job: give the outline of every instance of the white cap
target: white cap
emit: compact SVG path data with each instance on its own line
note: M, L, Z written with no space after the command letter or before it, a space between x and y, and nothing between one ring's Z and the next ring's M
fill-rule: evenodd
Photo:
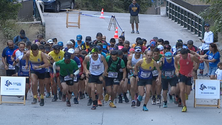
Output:
M67 41L67 44L65 45L73 45L73 42L71 41Z
M165 48L161 45L158 45L157 48L161 51Z
M76 51L72 48L71 47L68 51L68 53L73 54L74 54L74 51Z
M53 43L53 40L52 39L48 39L47 43L53 44L51 43Z

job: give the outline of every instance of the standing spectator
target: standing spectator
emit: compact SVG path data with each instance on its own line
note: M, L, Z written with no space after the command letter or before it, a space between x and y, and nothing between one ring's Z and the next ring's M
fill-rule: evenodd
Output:
M209 47L209 50L205 55L201 56L203 61L210 63L209 64L209 70L208 74L210 77L210 79L215 79L215 75L216 75L215 73L217 69L217 65L220 61L220 54L217 48L216 44L212 43L211 43ZM207 57L208 57L208 59L204 59Z
M222 96L222 80L221 82L222 78L222 62L219 62L218 64L218 68L215 73L216 74L215 78L216 77L218 81L219 79L221 84L220 87L220 93Z
M13 62L11 58L12 55L15 50L19 48L13 44L15 43L11 40L8 40L7 43L7 47L5 48L4 49L2 53L2 61L4 65L6 71L6 75L9 76L15 75L16 74L15 67L14 65L13 67Z
M14 37L13 41L15 45L19 45L17 44L22 41L25 42L30 40L26 37L25 32L23 29L20 31L20 35L19 35L15 37Z
M135 33L134 30L134 21L136 24L136 33L139 34L138 27L139 19L138 15L140 11L140 7L136 2L136 0L133 0L129 7L130 19L131 26L132 28L132 32L130 33Z

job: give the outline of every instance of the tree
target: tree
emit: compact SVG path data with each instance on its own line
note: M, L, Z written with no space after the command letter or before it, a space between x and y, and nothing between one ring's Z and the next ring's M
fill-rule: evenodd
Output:
M5 22L8 20L12 19L16 19L18 14L18 11L21 6L21 4L19 3L15 3L15 0L0 0L0 25L1 23L0 27L4 26Z
M205 11L201 13L201 16L206 20L214 23L212 27L212 31L216 33L219 32L221 32L222 30L222 0L201 0L203 1L207 2L206 3L211 5L210 7L205 10Z

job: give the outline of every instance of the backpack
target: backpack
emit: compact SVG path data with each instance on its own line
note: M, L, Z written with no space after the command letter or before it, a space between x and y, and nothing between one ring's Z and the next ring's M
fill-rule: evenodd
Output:
M18 43L19 38L19 34L17 37L16 35L15 43L14 44L18 46L19 41ZM24 41L26 43L27 38L26 39L26 36L24 40L21 41Z
M121 60L123 60L119 58L115 71L119 72L119 69L121 69ZM111 55L110 57L107 63L108 63L108 67L110 67L112 63Z

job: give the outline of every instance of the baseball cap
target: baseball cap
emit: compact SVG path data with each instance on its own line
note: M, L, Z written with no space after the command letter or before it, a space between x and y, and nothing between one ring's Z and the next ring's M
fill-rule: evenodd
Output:
M133 49L135 49L135 52L141 52L141 47L139 46L137 46Z
M55 45L54 47L53 45L53 49L58 50L60 50L60 46L59 45Z
M156 42L154 41L153 40L150 44L150 47L155 47L156 46Z
M52 39L48 39L47 43L52 44L53 42L53 40Z
M133 52L136 50L133 48L132 48L128 51Z
M112 50L110 54L113 55L117 55L118 54L117 50L113 50L113 52Z
M71 54L67 52L64 54L64 59L70 59L71 58Z
M190 40L186 43L189 45L193 45L193 42L194 41Z
M22 30L20 31L20 35L24 37L25 36L25 32L26 31Z
M69 48L67 52L71 54L73 54L75 50L72 48L70 48L70 50Z
M90 42L91 41L91 37L90 36L86 36L85 42Z
M58 46L63 47L63 42L61 40L60 43L59 41L57 45L60 45Z
M82 35L77 35L76 38L77 41L82 40Z
M73 45L73 42L71 41L67 41L67 45Z
M48 52L52 51L51 50L50 47L45 47L45 51Z
M165 48L161 45L158 45L157 48L161 51Z
M210 27L210 24L207 23L203 26L206 27Z
M172 57L172 53L170 52L166 52L165 55L166 60L167 59L171 59Z

